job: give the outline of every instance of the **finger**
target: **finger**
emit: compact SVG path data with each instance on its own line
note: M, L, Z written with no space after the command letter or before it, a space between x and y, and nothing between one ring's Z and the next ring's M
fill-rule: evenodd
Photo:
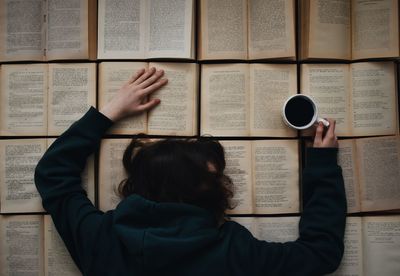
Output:
M138 85L140 84L147 79L153 75L156 71L157 70L153 67L145 71L145 73L143 74L137 79L132 83Z
M143 89L149 86L155 82L160 78L163 76L164 72L163 70L159 70L153 75L151 77L144 81L139 85L138 86Z
M314 141L314 146L318 146L322 144L323 127L323 126L322 122L320 122L317 127L315 136Z
M151 94L161 87L168 83L168 79L161 79L141 91L141 96L147 96Z
M327 131L326 135L330 137L334 137L335 135L335 129L336 121L332 119L328 119L329 123L329 127Z
M145 71L145 69L143 68L141 69L140 69L134 74L130 77L127 83L130 84L137 80Z
M153 99L137 107L137 111L141 112L149 110L153 108L161 102L160 99Z

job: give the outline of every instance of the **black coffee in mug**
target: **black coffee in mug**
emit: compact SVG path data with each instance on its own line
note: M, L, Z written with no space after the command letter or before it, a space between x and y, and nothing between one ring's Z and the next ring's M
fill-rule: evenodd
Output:
M312 102L308 98L304 97L291 97L286 104L284 111L287 121L291 124L296 127L302 127L308 125L313 120L315 113L315 108Z

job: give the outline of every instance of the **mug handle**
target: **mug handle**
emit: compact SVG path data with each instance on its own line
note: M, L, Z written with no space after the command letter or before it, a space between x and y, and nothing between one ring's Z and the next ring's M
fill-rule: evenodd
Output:
M317 118L316 122L318 122L316 123L322 122L325 127L329 127L330 123L329 125L329 121L323 118Z

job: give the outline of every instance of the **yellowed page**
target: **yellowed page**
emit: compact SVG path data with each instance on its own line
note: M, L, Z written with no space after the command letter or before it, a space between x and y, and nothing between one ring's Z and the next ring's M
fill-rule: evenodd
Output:
M145 18L149 16L146 12L146 0L118 0L118 6L114 0L98 0L98 59L131 59L136 58L141 59L145 59Z
M0 135L16 135L20 136L43 135L47 135L47 81L48 69L47 64L38 64L26 65L19 64L17 65L2 65L1 70L1 89L0 100L2 107L0 110Z
M344 276L365 275L363 272L363 255L362 232L362 217L347 217L345 234L344 239L344 245L345 245L343 258L338 269L333 273L328 275L340 276Z
M248 22L248 47L249 59L280 58L295 58L296 54L295 39L295 1L291 0L249 0L248 3Z
M350 213L361 212L360 197L360 193L358 173L358 166L357 168L358 161L356 153L356 147L355 140L351 139L352 140L339 140L338 165L341 166L344 180L345 188L347 203L347 212Z
M46 8L43 0L24 1L14 0L0 0L0 61L4 61L35 60L40 61L44 59L45 37L44 28L42 23Z
M264 240L270 242L278 242L282 243L291 241L295 241L299 236L299 232L298 225L301 217L256 217L254 219L255 237L261 240Z
M78 268L75 264L68 251L64 243L56 229L54 225L50 215L44 215L44 266L45 270L44 275L47 276L55 275L66 276L75 276L82 275Z
M201 94L201 135L208 134L216 136L248 136L250 127L249 108L249 64L225 64L223 65L202 65Z
M351 13L350 0L310 0L309 25L308 58L321 58L344 59L351 59L351 20L350 15Z
M347 136L351 135L351 126L350 99L348 95L350 94L350 87L349 66L345 64L302 64L301 69L301 93L311 96L315 101L317 105L319 117L326 118L331 118L336 120L336 134L339 136Z
M200 17L201 31L199 35L200 46L202 50L199 54L199 59L247 59L248 55L247 47L247 0L204 0L200 2Z
M252 155L253 193L255 213L260 214L295 213L300 212L299 193L299 154L298 141L294 140L260 140L252 142Z
M34 181L34 172L38 162L46 150L46 139L19 139L17 140L0 140L0 175L1 207L0 209L1 213L43 212L41 198L36 188Z
M49 64L48 116L48 135L59 135L67 129L71 124L79 119L89 110L90 106L96 106L96 63L53 64Z
M254 237L255 233L255 219L257 218L251 217L233 217L229 220L236 222L244 227L250 232L251 232Z
M356 136L379 135L392 135L397 133L397 110L396 87L396 75L395 64L392 62L367 62L365 63L355 63L351 65L351 83L352 88L351 95L352 99L353 135Z
M282 119L282 106L288 97L297 93L297 87L296 64L287 65L279 64L250 64L250 132L252 136L290 137L296 137L297 132L287 126Z
M359 172L361 195L361 205L362 211L375 211L396 209L400 209L400 188L399 184L400 174L400 136L391 136L389 137L365 138L356 140L358 160L359 164Z
M124 171L122 162L123 154L131 139L103 139L101 143L99 161L99 178L98 188L99 208L103 211L114 209L121 200L116 192L121 181L127 177Z
M395 215L397 216L364 217L363 221L364 267L364 276L389 275L400 275L399 255L400 249L400 215Z
M151 0L146 1L148 12L146 18L146 57L151 58L195 58L191 55L192 49L192 37L194 10L194 0L167 1Z
M67 1L47 0L47 21L46 28L47 33L46 50L47 60L60 59L89 59L89 32L89 20L88 0L74 1Z
M84 189L87 193L87 195L90 200L94 205L95 203L95 160L94 155L90 155L87 160L86 165L84 170L81 174L81 179L82 183L81 184ZM47 138L47 148L48 148L53 144L56 139L54 138Z
M229 210L228 213L233 214L248 214L253 213L252 176L251 149L251 141L220 141L225 150L225 155L226 163L225 174L229 176L232 180L234 189L233 188L234 196L232 201L235 208L233 210Z
M148 116L148 133L150 134L191 136L196 134L197 128L197 107L198 103L197 98L198 76L198 65L193 63L150 63L148 67L155 67L159 70L164 69L164 78L168 78L168 83L154 93L150 95L149 99L156 98L161 99L161 103L155 108L149 111Z
M395 57L399 56L399 25L398 0L352 0L352 56L353 59L389 57Z
M105 106L115 95L118 91L129 79L137 71L142 68L147 68L148 64L144 62L102 62L99 66L99 86L98 97L99 109ZM128 134L147 133L147 117L146 113L141 114L141 115L124 119L113 125L109 131L109 133L116 134Z
M43 244L43 215L20 215L8 216L2 215L0 218L0 271L0 275L44 275Z

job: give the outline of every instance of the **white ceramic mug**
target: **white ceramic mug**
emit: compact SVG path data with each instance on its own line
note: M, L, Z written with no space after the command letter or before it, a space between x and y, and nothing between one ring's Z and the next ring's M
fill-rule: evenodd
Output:
M322 122L327 128L330 122L323 118L318 117L318 111L317 106L313 99L306 95L301 94L297 94L288 98L285 102L282 109L282 116L285 123L290 127L299 130L304 130L309 128L315 124Z

